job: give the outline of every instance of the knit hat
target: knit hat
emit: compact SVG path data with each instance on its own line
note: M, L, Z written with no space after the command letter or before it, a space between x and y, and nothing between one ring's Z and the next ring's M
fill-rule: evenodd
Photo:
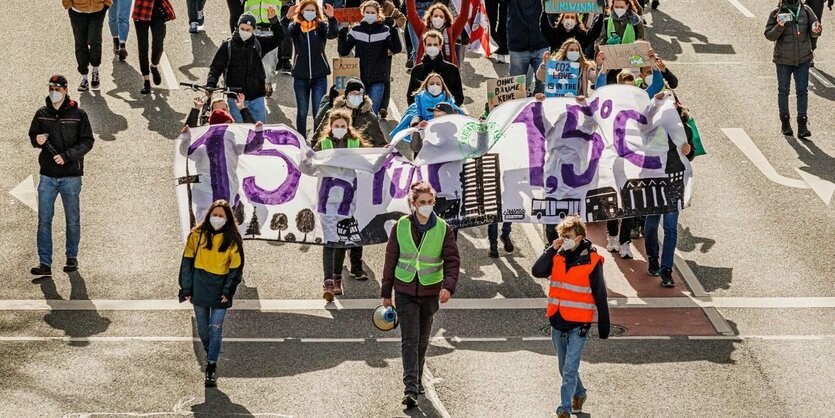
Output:
M232 117L225 111L221 109L216 109L211 112L209 120L209 125L223 124L228 123L233 123L234 121Z
M431 112L438 111L443 112L447 114L455 114L456 112L453 107L449 103L445 102L440 102L433 107L426 110L431 111L433 111Z
M364 85L361 80L354 77L350 77L346 82L345 93L346 97L350 92L357 91L364 91Z
M67 79L62 75L55 73L49 80L49 85L55 87L61 87L66 88L68 85Z
M245 24L249 25L254 28L256 27L257 21L255 17L250 13L244 13L239 17L238 21L238 25Z

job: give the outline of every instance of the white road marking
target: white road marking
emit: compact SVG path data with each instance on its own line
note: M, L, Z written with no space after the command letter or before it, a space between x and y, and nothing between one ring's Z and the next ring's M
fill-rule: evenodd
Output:
M19 201L27 206L36 212L37 212L37 195L33 175L29 175L29 176L9 192L14 197Z
M678 308L745 308L749 309L794 308L835 308L835 297L695 297L686 291L683 297L631 297L609 298L608 303L611 308L618 309L648 308L653 309ZM173 310L192 311L192 306L187 303L181 304L174 300L36 300L0 300L0 311L50 311L59 310L82 311L169 311ZM330 303L317 299L307 300L236 300L233 310L258 311L371 310L379 306L379 299L345 299ZM442 306L442 310L540 310L545 308L547 298L454 298Z
M48 342L52 341L65 342L108 343L142 342L163 343L198 343L201 339L194 337L162 336L142 337L129 336L109 337L96 336L86 337L51 336L0 336L0 343L31 342ZM829 334L822 335L731 335L695 336L610 336L609 340L688 340L692 341L723 340L737 341L754 340L788 341L831 340L835 339L835 335ZM223 337L224 343L258 343L323 344L342 343L365 344L373 343L400 344L401 338L371 338L367 339L357 338L308 339L290 338L235 338ZM520 342L551 342L551 337L541 335L525 337L433 337L429 339L432 344L444 343L448 349L454 343L507 343L516 344ZM439 381L433 378L433 383ZM428 376L425 369L424 376Z
M756 16L751 12L743 5L737 0L728 0L731 4L739 10L745 17L750 18L752 18Z
M163 84L167 90L179 90L179 85L171 65L169 61L165 52L163 52L158 67L160 70L163 80Z
M831 82L821 75L818 72L816 68L811 68L810 70L810 74L815 78L826 88L830 89L835 87Z
M392 98L389 102L388 111L389 115L393 120L400 121L402 117L402 115L399 110L396 104L394 99Z
M801 180L789 178L779 174L758 148L745 131L744 129L736 128L722 128L722 132L735 144L768 179L774 182L785 186L802 189L807 189L811 188L822 200L827 206L835 189L835 184L810 174L798 170L802 178Z
M445 418L451 417L451 416L440 399L435 388L435 383L441 382L440 380L436 380L429 369L428 361L426 363L423 372L423 384L425 391L425 395L439 415Z

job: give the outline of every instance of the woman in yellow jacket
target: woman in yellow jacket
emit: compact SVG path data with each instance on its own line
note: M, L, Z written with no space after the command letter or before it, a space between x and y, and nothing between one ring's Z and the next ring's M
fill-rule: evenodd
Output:
M244 262L242 239L234 219L233 212L228 202L224 200L217 200L210 207L203 222L194 228L188 237L182 259L179 279L180 289L179 296L180 302L188 300L193 304L199 337L207 354L207 365L205 371L205 386L210 387L216 385L217 375L217 362L222 344L223 324L227 309L231 307L236 288L241 281Z

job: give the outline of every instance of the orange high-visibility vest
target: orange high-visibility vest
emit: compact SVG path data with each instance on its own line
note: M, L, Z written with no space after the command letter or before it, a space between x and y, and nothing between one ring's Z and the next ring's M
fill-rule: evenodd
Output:
M591 263L587 264L574 266L566 272L566 265L564 256L560 254L554 255L552 274L550 281L546 316L550 317L559 312L563 319L571 322L588 323L593 322L596 307L590 284L590 275L599 262L601 266L604 260L595 252L590 252Z

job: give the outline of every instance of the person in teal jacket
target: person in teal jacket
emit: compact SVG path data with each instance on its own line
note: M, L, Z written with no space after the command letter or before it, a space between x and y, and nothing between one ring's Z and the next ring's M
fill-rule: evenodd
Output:
M179 302L190 301L194 309L198 334L207 355L207 365L205 371L205 385L209 387L216 386L217 376L217 363L222 343L223 323L227 309L231 308L236 289L242 278L244 259L242 240L231 207L226 200L216 200L207 211L204 221L196 226L188 236L181 263L179 282Z
M400 122L392 131L389 136L392 138L401 131L408 128L417 126L420 122L434 119L434 113L431 109L435 108L440 103L446 102L452 107L454 111L460 114L466 114L466 112L455 104L455 100L451 93L447 88L441 76L437 73L430 73L419 87L413 94L415 101L406 109Z

